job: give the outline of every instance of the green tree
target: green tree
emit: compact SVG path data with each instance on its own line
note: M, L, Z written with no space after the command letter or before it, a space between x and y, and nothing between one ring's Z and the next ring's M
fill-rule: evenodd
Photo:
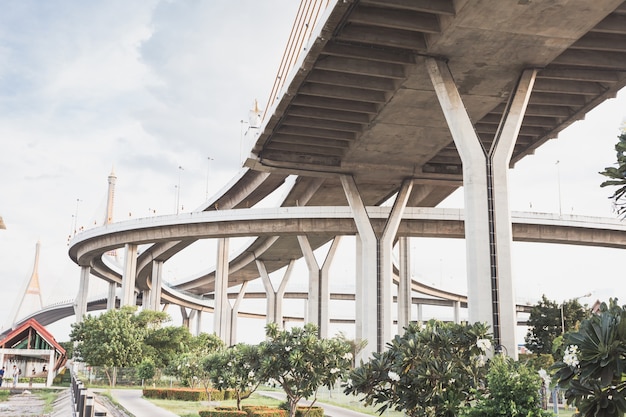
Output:
M542 299L532 308L528 322L528 331L525 338L526 346L533 354L548 354L553 355L556 359L558 355L555 352L555 340L564 333L576 329L582 319L586 317L588 313L586 309L579 303L577 299L566 301L562 304L563 310L561 313L561 305L554 301L548 300L546 296L542 294ZM562 319L564 323L564 329L562 323Z
M241 343L226 349L213 353L206 357L203 364L205 371L209 372L212 384L216 389L223 390L233 390L236 398L237 409L241 411L241 401L249 397L258 387L261 382L259 375L260 360L259 353L259 347L255 345L241 344Z
M609 178L611 178L601 183L601 187L614 186L619 187L610 198L612 199L617 210L618 215L623 216L626 212L626 132L624 129L620 136L618 136L618 142L615 146L616 156L616 167L608 167L603 171L599 173Z
M259 345L261 361L259 369L261 379L270 383L274 382L282 387L286 394L290 417L295 417L298 401L303 398L313 398L313 404L316 400L318 387L324 386L331 388L350 368L352 359L351 346L340 338L324 339L319 339L317 327L310 323L301 328L297 327L290 330L279 330L275 323L266 326L266 333L267 339Z
M223 349L225 345L223 341L215 334L203 333L193 337L192 338L189 344L189 350L197 352L206 354L214 352Z
M490 362L489 370L487 376L487 388L486 393L480 393L476 403L471 407L465 408L462 415L466 417L549 417L554 413L540 409L540 391L542 380L538 373L531 368L519 362L514 362L509 358L502 355L496 355Z
M576 406L583 417L622 417L626 412L626 306L619 306L616 299L611 299L608 305L602 302L599 312L582 321L579 331L565 334L565 348L563 358L553 366L558 385L564 389L567 402Z
M378 411L382 414L389 408L404 412L409 416L454 417L458 415L462 407L468 405L483 382L486 375L486 352L491 346L491 339L488 333L488 326L478 323L471 325L463 325L432 320L424 325L413 323L408 326L402 336L397 335L388 345L388 349L381 353L374 353L371 360L352 371L344 390L346 394L363 394L362 401L367 405L379 405Z
M104 367L110 385L114 387L116 380L117 367L132 367L138 365L142 357L142 348L145 330L135 325L134 317L135 307L124 307L119 310L110 310L96 317L88 314L81 323L73 324L70 336L71 341L76 343L75 356L92 366L100 366ZM108 373L112 368L113 374Z
M141 363L137 367L137 374L139 378L143 381L148 381L154 378L156 374L156 368L154 362L151 358L144 358Z
M178 326L176 327L168 326L152 330L144 337L144 344L143 348L144 356L152 359L156 368L162 369L166 368L176 361L176 359L189 350L192 343L192 335L186 327Z
M219 351L224 348L224 344L222 340L214 334L202 333L190 339L188 347L188 351L177 356L166 369L166 374L178 377L186 384L194 388L199 382L204 386L210 399L209 386L210 388L210 373L204 369L203 362L206 356L213 352Z

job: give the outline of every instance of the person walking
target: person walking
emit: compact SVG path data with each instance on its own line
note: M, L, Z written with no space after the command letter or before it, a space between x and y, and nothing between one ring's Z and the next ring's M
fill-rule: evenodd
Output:
M2 367L0 370L0 388L2 385L5 372L5 367Z
M13 388L16 388L19 378L20 371L18 367L15 365L14 364L12 373L13 379Z

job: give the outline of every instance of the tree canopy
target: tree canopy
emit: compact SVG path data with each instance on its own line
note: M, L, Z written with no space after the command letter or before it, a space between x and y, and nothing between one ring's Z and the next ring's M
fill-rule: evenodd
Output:
M318 388L324 386L331 388L350 369L352 361L351 346L344 340L336 337L329 339L319 339L316 325L308 323L302 328L298 327L288 330L281 330L273 323L266 326L267 339L259 345L259 353L261 360L259 368L261 379L280 385L286 393L291 417L295 416L298 400L312 397L315 403Z
M257 345L250 345L241 343L226 349L217 351L204 358L203 366L205 371L209 373L214 388L221 390L233 390L235 394L237 404L237 409L241 411L241 401L249 397L258 387L261 382L259 371L260 365L259 349Z
M419 323L410 324L402 336L398 335L393 339L384 352L373 354L373 358L351 372L344 391L347 394L363 394L362 401L367 405L380 405L378 410L381 414L388 409L402 411L409 416L455 417L474 397L475 390L483 383L486 373L486 351L491 347L491 338L488 332L488 326L481 323L466 325L431 320L423 326Z
M619 187L610 197L614 202L618 215L622 216L626 215L626 130L624 130L618 138L618 142L615 146L616 156L616 166L611 167L607 167L600 174L610 178L601 183L601 187L615 186Z
M542 295L542 299L537 304L533 306L528 321L528 331L525 338L526 346L533 354L551 354L556 360L558 355L555 351L555 340L566 332L577 329L579 324L588 314L587 310L579 303L577 299L573 299L559 304L555 301L547 299L546 295ZM560 310L562 305L563 311Z

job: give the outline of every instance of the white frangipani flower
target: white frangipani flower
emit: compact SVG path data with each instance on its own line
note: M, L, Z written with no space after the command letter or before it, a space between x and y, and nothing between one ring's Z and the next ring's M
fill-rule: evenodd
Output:
M486 352L489 349L491 349L491 343L489 339L478 339L476 343L476 345L482 352Z
M574 345L569 345L566 349L564 354L563 361L565 364L571 367L575 367L578 366L579 362L578 355L577 357L578 351L578 346Z
M388 374L389 379L396 382L400 380L400 376L396 373L392 371L389 371Z

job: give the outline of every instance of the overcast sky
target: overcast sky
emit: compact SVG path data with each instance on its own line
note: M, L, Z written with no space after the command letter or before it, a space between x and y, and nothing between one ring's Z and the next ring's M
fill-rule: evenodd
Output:
M174 213L179 199L181 211L191 211L220 189L236 174L249 147L243 123L256 98L264 108L299 4L294 0L134 1L23 0L4 3L0 19L0 213L8 229L0 231L0 277L2 281L2 317L6 317L32 271L36 241L41 241L40 278L44 304L75 298L80 269L67 257L67 243L74 230L99 224L104 220L108 176L113 168L117 177L115 220ZM597 172L615 161L613 148L626 114L626 95L623 91L617 99L610 100L522 162L511 173L511 209L557 212L614 217L607 190L598 188L602 178ZM615 277L626 258L620 251L516 243L515 258L519 297L535 301L543 292L556 301L578 296L592 290L604 297L609 293L626 301L626 281ZM416 240L415 273L419 279L459 291L465 291L463 242L439 242ZM463 193L459 191L445 205L460 207Z

